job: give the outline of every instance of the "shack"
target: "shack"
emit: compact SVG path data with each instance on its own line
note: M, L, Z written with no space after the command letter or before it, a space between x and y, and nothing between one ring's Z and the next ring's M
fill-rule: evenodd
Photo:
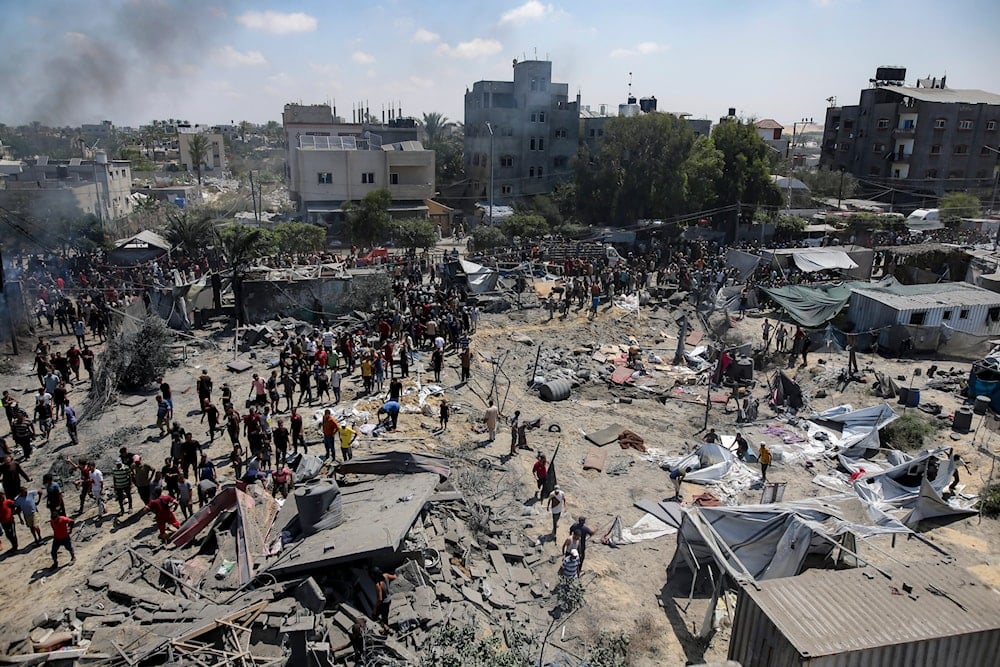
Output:
M170 251L171 245L168 241L154 232L148 230L144 230L133 236L117 240L112 248L108 253L108 261L114 265L133 265L147 262L166 254Z
M867 667L986 665L995 664L1000 646L1000 594L957 564L916 564L880 572L870 569L812 570L798 576L759 581L740 587L727 657L746 667L844 667L863 664Z
M874 253L870 248L854 245L837 245L833 246L801 248L781 248L768 251L772 256L774 263L784 269L796 268L801 271L807 273L818 271L839 271L843 276L864 280L868 280L872 272Z

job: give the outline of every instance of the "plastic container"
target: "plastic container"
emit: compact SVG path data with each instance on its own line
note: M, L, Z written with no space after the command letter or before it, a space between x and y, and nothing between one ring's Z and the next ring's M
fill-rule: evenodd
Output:
M957 409L954 415L952 427L954 431L965 433L971 430L973 414L972 408L966 407Z
M907 394L905 404L906 407L910 408L919 406L920 400L920 390L909 388Z
M555 402L565 400L570 396L572 385L571 381L564 379L558 379L547 382L539 387L539 394L541 399L548 402Z
M983 395L980 395L975 398L973 412L977 415L986 415L991 405L991 397Z
M295 491L294 496L301 530L306 535L311 535L318 530L317 525L325 518L339 519L339 517L326 517L329 510L339 514L341 501L339 488L334 480L328 480L323 482L309 485Z

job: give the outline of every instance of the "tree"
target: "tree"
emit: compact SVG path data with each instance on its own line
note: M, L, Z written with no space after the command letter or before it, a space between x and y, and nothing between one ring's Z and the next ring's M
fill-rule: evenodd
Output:
M190 135L188 142L188 146L190 157L192 163L191 167L195 170L199 187L202 183L202 167L205 161L209 151L209 143L208 138L201 133Z
M448 123L448 119L442 114L438 112L423 113L423 122L428 143L434 142L438 140L442 137L444 130Z
M501 221L501 228L504 234L509 238L513 237L530 238L539 238L549 233L549 226L544 217L540 215L536 215L524 213L516 213L505 218Z
M392 226L392 236L396 245L411 250L432 248L437 241L437 232L434 224L425 219L410 218L393 221Z
M591 202L594 208L607 214L607 219L617 225L633 224L638 219L673 216L684 212L684 184L683 165L689 154L694 138L693 132L685 121L670 114L645 114L640 116L612 118L606 125L604 139L599 156L594 160L580 160L586 175L577 181L579 197L582 201Z
M568 182L557 185L550 196L551 201L554 203L561 217L565 220L572 220L577 218L577 205L578 187L575 182Z
M563 221L563 217L561 212L553 199L548 196L542 195L537 195L531 199L530 209L539 215L543 217L549 229L555 229L562 225Z
M723 155L724 163L722 172L714 182L719 204L726 206L741 204L740 209L731 213L731 220L737 225L741 219L751 221L758 206L780 206L782 202L781 194L771 179L770 168L770 149L759 136L753 124L734 121L727 121L716 126L710 134L714 145ZM731 232L735 234L735 224Z
M700 136L695 140L690 153L683 167L685 195L688 210L693 212L705 210L711 208L716 204L718 197L715 187L716 182L722 178L725 161L723 153L717 149L710 136Z
M434 141L427 140L425 147L435 152L435 173L438 183L446 185L465 179L464 148L462 139L457 137L439 138Z
M353 243L363 247L371 247L384 240L389 236L391 219L388 213L388 209L391 204L391 194L386 188L371 191L364 196L361 202L349 202L344 205L347 215L347 225L348 233Z
M211 216L202 214L197 215L187 210L168 214L165 237L174 247L180 249L189 259L196 259L204 254L206 248L213 246L218 240L218 232Z
M313 224L298 222L285 222L274 227L273 233L276 246L283 252L294 253L307 253L322 250L326 244L326 232L324 228Z
M857 180L852 174L833 170L799 170L792 173L794 177L799 179L809 187L811 195L815 197L839 197L848 198L853 197L858 187ZM841 190L841 183L844 188Z
M506 244L507 240L506 236L499 228L484 224L480 224L472 233L474 250L483 251L498 247Z
M248 270L255 260L267 253L270 239L258 228L251 228L237 223L226 228L220 236L224 255L232 272L232 284L236 305L236 311L237 321L240 326L245 325L247 320L245 305L243 301L243 282Z
M963 218L975 218L979 216L981 208L980 200L975 196L966 192L952 192L941 197L939 201L939 215L944 220L957 220Z

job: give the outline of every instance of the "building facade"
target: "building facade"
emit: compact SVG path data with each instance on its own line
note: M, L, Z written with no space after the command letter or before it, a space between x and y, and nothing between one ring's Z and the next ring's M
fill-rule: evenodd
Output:
M286 169L290 195L298 210L313 220L326 219L331 220L342 216L345 202L361 200L370 191L386 188L392 197L390 213L396 216L427 217L426 200L432 198L435 191L435 155L417 140L419 130L412 119L396 119L385 126L383 133L375 132L381 127L375 124L347 123L333 115L330 105L306 105L286 104L283 113L283 122L287 148ZM386 138L395 140L387 144Z
M549 193L559 184L573 178L571 162L578 150L580 109L579 95L570 101L568 84L552 82L552 62L535 60L515 61L513 65L513 81L477 81L465 95L465 123L464 156L466 173L471 182L471 196L485 200L491 199L490 184L492 171L493 197L497 203L511 203L523 197Z
M1000 95L980 90L947 88L945 78L918 81L915 87L904 86L902 81L873 81L873 87L861 91L859 104L827 108L820 160L820 168L849 172L870 187L898 187L911 192L940 195L948 191L991 188L996 177L1000 146Z
M203 169L224 171L227 166L224 135L205 126L197 125L192 126L178 125L177 133L180 166L191 173L195 171L191 155L190 142L195 135L202 135L208 140L208 147L202 165Z

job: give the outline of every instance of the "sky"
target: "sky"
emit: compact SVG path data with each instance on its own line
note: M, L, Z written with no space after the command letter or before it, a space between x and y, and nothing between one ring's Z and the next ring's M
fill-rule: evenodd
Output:
M171 118L206 124L279 121L284 103L335 103L339 116L350 119L352 106L364 101L376 117L384 106L402 107L404 117L434 112L462 121L464 91L478 80L512 80L512 59L547 59L553 62L553 77L593 108L625 102L630 73L636 97L656 95L661 110L690 112L696 118L718 119L732 106L744 117L776 119L786 125L810 116L820 122L831 95L841 104L854 104L879 65L906 66L908 85L918 77L947 75L950 88L977 88L1000 93L1000 3L995 0L700 0L547 1L543 0L272 1L246 0L0 0L0 123L12 125L35 121L61 126L110 120L122 127Z

